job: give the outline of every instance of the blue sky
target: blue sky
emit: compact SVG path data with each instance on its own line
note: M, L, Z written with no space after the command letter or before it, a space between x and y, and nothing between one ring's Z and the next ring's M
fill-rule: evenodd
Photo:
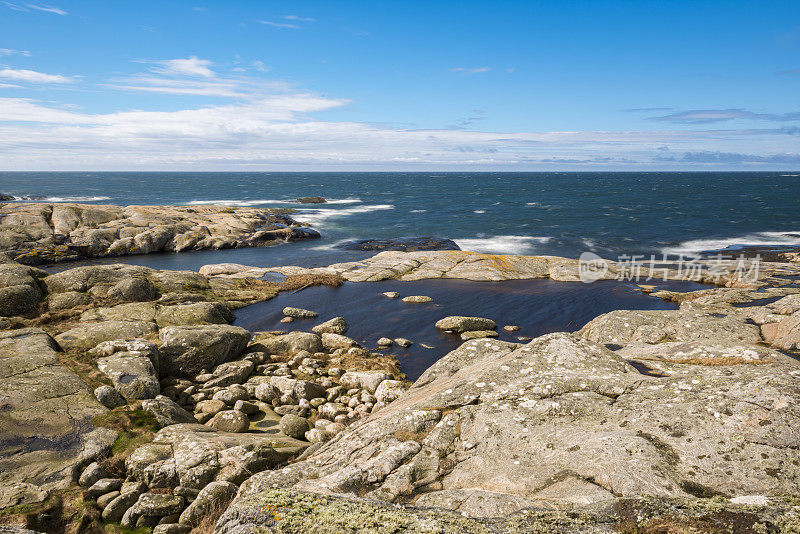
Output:
M377 1L59 2L54 4L0 0L0 170L94 169L171 170L478 170L799 169L800 161L800 1L649 2Z

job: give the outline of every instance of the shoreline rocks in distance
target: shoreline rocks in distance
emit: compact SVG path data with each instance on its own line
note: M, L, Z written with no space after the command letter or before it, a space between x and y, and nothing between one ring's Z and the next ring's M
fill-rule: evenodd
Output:
M241 207L211 206L121 206L66 203L17 203L4 204L0 209L0 251L19 263L37 265L88 259L152 253L265 246L290 241L319 238L321 234L286 215L287 210Z
M453 241L448 239L433 237L413 237L411 238L379 239L352 240L337 244L336 248L346 250L369 251L401 251L406 252L448 250L458 251L462 249Z
M304 204L318 204L327 203L327 200L325 198L317 196L313 196L309 197L301 197L294 200L294 202Z

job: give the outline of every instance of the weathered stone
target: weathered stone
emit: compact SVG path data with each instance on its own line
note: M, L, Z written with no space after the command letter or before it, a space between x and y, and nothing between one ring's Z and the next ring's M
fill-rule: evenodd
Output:
M491 330L476 330L474 331L468 331L460 334L460 339L465 341L473 339L490 338L494 338L498 337L498 332Z
M314 311L291 307L285 307L282 312L284 316L286 316L298 319L303 318L316 318L319 314Z
M792 463L797 442L792 422L798 415L794 383L800 375L800 365L796 361L759 359L757 364L705 365L659 361L660 375L642 371L602 345L559 332L538 338L524 346L484 339L467 342L429 368L408 391L358 425L351 426L279 475L285 487L320 493L359 493L375 487L368 496L385 500L414 499L417 505L450 508L471 517L505 516L526 508L592 506L612 502L616 497L644 495L683 498L715 492L722 495L792 495L797 493L800 468ZM240 491L240 500L268 487L276 477L264 472L249 479ZM322 405L320 416L332 419Z
M199 373L203 369L213 368L220 364L235 358L244 350L251 336L249 332L245 329L228 325L205 325L201 326L179 326L165 327L160 330L159 336L163 343L160 350L162 367L161 371L162 375L183 373L193 376Z
M303 350L313 353L322 351L323 347L321 339L318 335L311 333L297 332L290 333L260 340L259 342L269 354L290 354L298 351Z
M239 411L235 410L224 410L214 415L215 416L205 424L209 427L219 431L237 433L246 432L249 428L250 423L246 415Z
M414 344L411 340L405 338L395 338L394 343L398 346L403 348L407 348Z
M228 324L234 320L234 315L228 308L218 303L200 302L170 306L166 306L159 309L155 316L155 320L159 327L170 326L211 324Z
M200 491L195 499L182 513L179 520L180 524L193 527L198 526L204 517L212 512L224 510L237 494L238 487L230 482L220 481L216 481L210 483Z
M201 413L211 414L215 414L225 409L226 409L226 405L223 401L215 399L211 399L207 400L204 400L196 404L196 410Z
M108 453L117 433L109 429L97 428L91 423L92 419L108 411L96 399L91 388L68 369L58 364L55 341L42 330L37 327L0 332L0 445L0 508L41 501L53 490L67 487L77 476L80 468Z
M342 335L331 333L323 333L321 336L322 344L325 349L332 350L343 348L345 349L353 347L359 347L359 344L354 340L348 337Z
M642 310L638 311L618 310L600 316L592 320L581 329L580 334L584 338L604 344L620 346L635 342L654 344L669 341L695 341L719 345L724 344L738 345L747 344L757 344L761 339L758 326L746 323L746 318L732 311L724 317L717 317L715 313L683 309L681 310Z
M7 214L0 222L0 246L23 263L42 264L69 260L148 253L266 245L299 239L318 238L320 233L303 226L286 215L276 213L271 209L240 207L235 209L223 206L200 206L189 208L170 206L92 206L77 204L14 203L6 205Z
M104 509L110 502L120 495L120 491L113 491L100 496L97 499L97 505L100 509Z
M140 516L161 517L176 513L180 513L183 509L185 504L184 498L180 496L158 493L142 493L139 497L133 507L132 513Z
M232 407L238 400L247 400L249 397L248 391L242 385L233 385L214 394L212 398L215 400L219 400Z
M97 462L91 462L83 471L78 482L80 486L87 487L91 486L100 479L107 478L108 474L106 470Z
M227 463L253 473L278 466L304 449L307 443L290 438L256 432L246 433L219 432L201 424L179 424L166 427L158 432L152 442L139 447L125 460L129 476L147 483L151 487L177 487L200 489L215 479L223 465Z
M110 492L119 490L123 481L118 478L102 478L93 483L86 491L87 496L95 499L100 496Z
M112 380L115 389L127 400L144 399L151 399L160 393L160 387L156 370L148 357L132 352L120 352L97 360L98 369Z
M92 298L88 294L74 291L63 292L52 295L48 298L48 309L52 311L71 309L90 304L92 302Z
M163 395L159 395L151 400L146 400L142 402L142 408L152 414L161 428L174 424L185 423L196 423L195 417L169 398Z
M88 310L81 315L81 321L140 321L153 322L156 314L156 304L148 302L135 302L122 304L108 308L95 308Z
M170 523L168 524L162 524L156 525L153 529L152 534L189 534L192 529L188 526L175 523Z
M4 287L0 287L0 316L24 316L34 314L38 309L38 305L41 298L41 293L38 287L24 284Z
M147 278L141 277L134 277L122 280L113 285L108 291L107 296L112 299L125 302L140 302L149 301L157 299L159 295L157 290Z
M385 337L382 337L377 340L376 344L380 347L388 347L392 345L393 344L393 340L389 338Z
M294 397L298 400L303 399L310 400L317 397L321 397L325 395L325 389L320 385L313 382L282 377L269 377L267 383L278 389L282 395L289 395ZM262 399L269 397L269 394L262 390Z
M132 492L123 492L113 500L107 504L102 513L103 520L107 522L118 522L122 520L123 516L137 502L142 492L140 491L134 491Z
M304 418L293 414L287 414L282 417L280 421L280 430L286 435L298 439L303 439L306 433L309 429L308 421Z
M391 374L381 371L349 371L340 376L340 384L345 387L350 388L357 388L367 390L374 393L382 381L394 378Z
M67 352L79 352L86 351L105 341L126 338L140 338L155 333L156 327L153 323L140 321L105 321L101 322L81 324L54 337L58 343Z
M94 391L95 396L100 403L107 408L112 409L116 407L125 405L127 402L125 398L113 387L108 385L98 386Z
M405 392L406 388L404 382L388 379L380 382L380 383L375 390L375 397L379 403L388 404L400 397Z
M326 333L337 334L341 335L346 333L348 329L348 325L346 321L343 317L336 317L313 327L312 331L320 335Z
M493 320L479 317L455 316L448 316L436 322L435 327L440 330L453 332L458 334L470 331L492 330L496 329L496 324Z
M416 295L414 296L409 296L402 298L402 302L409 303L414 303L416 304L421 303L429 303L434 301L430 296Z

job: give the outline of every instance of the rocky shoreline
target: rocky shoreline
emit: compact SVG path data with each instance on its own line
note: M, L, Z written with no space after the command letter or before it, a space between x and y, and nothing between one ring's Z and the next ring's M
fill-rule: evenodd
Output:
M51 274L6 258L0 268L0 524L41 532L125 532L138 528L162 534L197 532L723 532L797 532L800 527L800 361L800 292L797 262L762 264L757 280L743 278L733 262L697 275L715 288L683 293L663 290L654 295L681 304L678 310L616 311L599 316L575 333L552 333L523 344L495 340L492 318L450 317L431 325L466 340L409 385L389 347L362 347L347 335L347 309L308 332L251 332L231 325L234 309L309 286L395 279L409 281L431 278L487 280L548 278L578 283L578 260L552 257L495 256L459 251L434 252L384 252L366 260L314 269L210 265L195 273L119 265L85 266ZM287 276L282 283L258 279L270 271ZM625 266L610 264L604 278L622 275ZM286 317L301 317L314 311L286 308ZM380 284L363 283L363 291L382 292ZM665 277L679 280L685 273L667 269Z
M155 253L265 246L296 240L319 238L320 233L290 218L291 210L212 206L120 206L65 203L0 203L0 253L4 253L17 262L29 265L40 265L88 259Z

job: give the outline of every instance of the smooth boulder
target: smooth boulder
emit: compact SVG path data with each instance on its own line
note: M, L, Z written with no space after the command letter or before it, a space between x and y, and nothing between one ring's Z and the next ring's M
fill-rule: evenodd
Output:
M228 325L199 325L195 326L174 326L162 328L158 334L163 343L160 349L161 359L161 376L185 374L193 377L203 369L211 369L222 363L229 361L240 355L247 345L251 336L250 332L242 328Z

